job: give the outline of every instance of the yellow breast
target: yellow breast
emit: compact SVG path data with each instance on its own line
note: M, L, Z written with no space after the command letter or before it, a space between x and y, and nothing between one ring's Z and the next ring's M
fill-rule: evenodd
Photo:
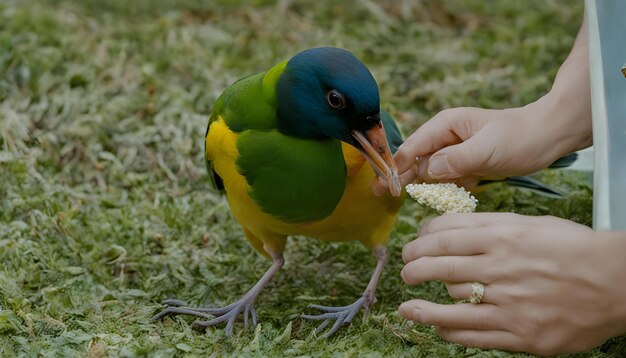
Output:
M263 212L248 194L250 189L245 179L237 170L236 163L238 154L236 145L237 135L228 128L221 117L210 126L206 141L206 156L213 164L215 171L222 177L226 191L226 197L234 216L242 226L263 241L283 236L294 235L304 235L327 241L343 241L358 240L370 248L385 243L395 221L395 217L402 203L403 197L394 198L387 194L377 198L371 193L370 184L375 179L375 173L364 157L352 146L342 143L342 147L348 173L348 178L345 190L341 200L331 215L320 221L302 224L287 224Z

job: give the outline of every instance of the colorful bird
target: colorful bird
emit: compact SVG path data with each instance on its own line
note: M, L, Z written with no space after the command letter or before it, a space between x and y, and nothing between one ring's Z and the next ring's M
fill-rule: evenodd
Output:
M256 250L274 262L254 287L238 300L223 308L190 308L181 300L165 300L167 307L152 319L158 319L175 314L193 315L208 319L194 322L194 327L202 329L226 322L225 333L231 336L236 319L243 314L245 327L249 319L256 325L257 319L254 304L260 292L284 264L283 254L288 236L303 235L326 241L359 241L372 251L378 263L364 292L353 304L342 307L311 306L324 313L303 318L323 321L317 328L318 334L333 323L324 336L332 335L343 325L349 323L363 307L366 311L374 304L376 287L387 258L386 243L404 197L392 155L402 141L399 130L390 115L380 109L379 91L375 80L364 64L348 51L339 48L323 47L306 50L262 73L243 78L232 85L218 98L210 117L205 139L205 155L209 171L217 188L223 190L235 218L241 225L247 239ZM372 195L370 185L377 176L384 177L389 184L389 192L379 197Z

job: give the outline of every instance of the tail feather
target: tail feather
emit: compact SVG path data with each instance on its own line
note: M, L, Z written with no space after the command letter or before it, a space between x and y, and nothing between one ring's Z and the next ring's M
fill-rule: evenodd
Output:
M566 197L560 192L537 180L527 176L512 176L504 179L492 180L482 180L479 182L479 186L495 183L502 182L512 186L531 190L541 195L557 199L562 199ZM574 152L564 156L558 159L547 168L556 169L563 168L571 166L575 162L578 157L578 154Z
M565 197L562 193L537 180L527 176L511 176L513 177L508 177L502 180L482 180L478 185L485 185L493 183L502 182L515 187L523 188L531 190L539 194L544 196L549 197L556 199L564 199Z

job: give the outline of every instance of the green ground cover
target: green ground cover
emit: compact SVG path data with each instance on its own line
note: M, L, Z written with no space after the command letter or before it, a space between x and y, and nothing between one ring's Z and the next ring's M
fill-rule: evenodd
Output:
M371 1L239 1L7 0L0 2L0 356L139 356L203 355L318 356L520 356L497 351L482 351L445 343L430 328L406 322L395 313L400 302L415 297L451 303L442 285L435 282L407 288L399 278L401 246L410 240L421 223L435 214L408 201L390 238L391 261L383 274L374 311L325 341L311 335L315 325L297 318L310 303L336 305L352 303L366 285L375 261L360 244L328 244L305 238L294 238L287 247L285 268L261 295L256 306L262 324L248 331L237 327L234 339L227 339L219 328L200 335L190 330L191 318L180 318L154 323L149 320L165 298L179 297L195 304L223 305L242 295L270 265L249 247L222 197L211 189L202 158L203 136L212 104L221 91L239 77L263 70L305 48L328 44L350 49L368 65L380 84L383 106L395 115L407 134L441 109L456 106L506 107L522 105L547 92L558 66L567 55L583 15L582 1L410 1L381 4ZM479 196L479 210L555 215L591 225L592 198L588 174L552 171L537 176L569 195L560 202L501 186ZM594 356L626 355L626 340L618 337L592 352Z

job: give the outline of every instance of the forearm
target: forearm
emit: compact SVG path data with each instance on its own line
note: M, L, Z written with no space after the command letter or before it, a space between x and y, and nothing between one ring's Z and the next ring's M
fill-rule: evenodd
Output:
M526 106L532 111L537 111L541 108L542 113L530 120L539 121L535 126L543 132L546 143L550 143L549 147L550 155L555 160L568 153L588 147L592 144L591 101L589 71L588 37L587 22L585 18L569 55L558 71L550 92L535 102Z

